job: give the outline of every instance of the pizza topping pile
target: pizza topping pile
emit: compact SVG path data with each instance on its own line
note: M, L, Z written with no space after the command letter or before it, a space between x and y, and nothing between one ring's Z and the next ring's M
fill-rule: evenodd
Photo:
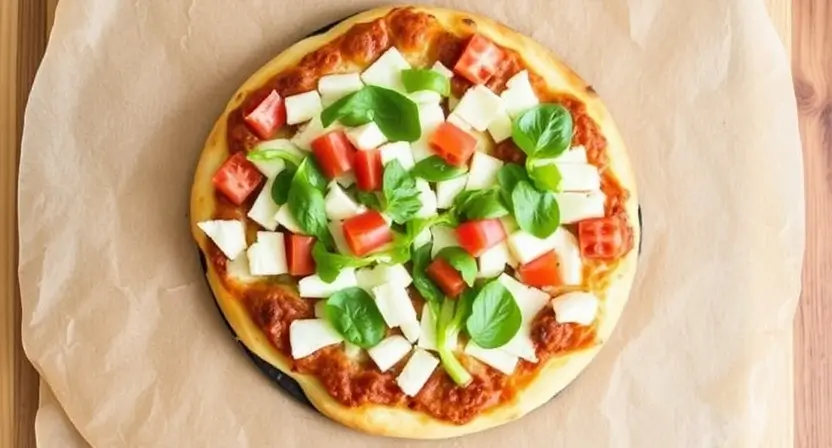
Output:
M245 223L237 220L213 220L197 224L225 255L251 277L285 275L296 277L300 296L316 302L314 319L294 320L290 327L291 356L300 359L324 347L343 342L347 353L356 356L364 350L383 373L407 359L396 380L405 395L415 396L440 364L459 387L467 386L473 378L460 361L459 346L464 353L510 376L521 359L534 363L538 360L531 334L532 321L541 309L551 303L559 323L594 324L599 305L596 295L581 290L585 259L613 260L624 254L627 227L615 218L605 216L605 200L598 168L588 163L584 147L571 147L574 119L561 104L540 104L525 69L511 77L499 95L485 85L502 61L504 50L482 36L474 35L452 71L438 62L429 69L413 68L395 47L390 48L362 73L331 74L319 78L318 89L283 98L274 90L244 116L248 127L263 140L253 151L236 153L220 167L213 179L216 189L233 204L242 205L262 185L246 215L261 228L252 244L247 244ZM488 154L487 148L510 138L526 155L525 165L506 163ZM451 97L450 80L456 74L475 84L458 100ZM291 139L273 138L283 126L301 125ZM447 118L442 102L455 104Z

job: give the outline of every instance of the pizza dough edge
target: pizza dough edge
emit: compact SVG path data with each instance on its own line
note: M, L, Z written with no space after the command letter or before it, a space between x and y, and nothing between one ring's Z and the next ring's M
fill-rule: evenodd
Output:
M464 28L463 18L474 20L478 31L501 45L518 51L528 66L545 79L549 86L568 91L586 103L589 114L599 125L608 141L607 151L612 171L630 194L625 208L636 238L634 248L619 263L611 277L597 329L598 345L549 360L524 390L518 392L515 400L479 415L465 425L455 425L412 410L372 404L354 408L344 406L333 399L314 377L290 371L290 360L278 352L253 322L244 308L225 288L209 261L206 274L215 299L240 341L254 353L298 381L311 402L321 413L347 426L372 434L418 439L434 439L455 437L485 430L519 418L547 402L576 378L598 353L611 334L626 304L635 275L640 237L637 213L638 204L635 180L624 144L608 112L594 91L569 68L538 43L489 18L470 13L431 7L415 7L420 11L431 13L448 29ZM204 254L210 243L195 223L211 218L214 211L214 191L211 180L214 172L227 157L226 124L228 114L237 107L249 93L265 83L275 74L298 63L303 56L346 32L356 23L373 20L389 13L395 7L385 7L367 11L347 19L325 33L302 40L275 57L247 80L234 95L212 130L198 163L191 195L190 219L192 234Z

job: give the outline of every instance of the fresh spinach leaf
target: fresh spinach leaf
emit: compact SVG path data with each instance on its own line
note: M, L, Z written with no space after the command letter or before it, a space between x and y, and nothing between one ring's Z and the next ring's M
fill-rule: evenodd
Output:
M413 178L406 171L398 160L394 160L386 164L383 175L383 183L382 187L383 191L385 206L385 213L393 219L396 223L404 224L409 220L414 217L421 207L420 193Z
M524 181L529 179L527 174L523 167L519 165L511 163L507 163L498 171L498 182L502 188L501 189L501 195L505 204L511 206L511 194L514 188L520 181Z
M398 264L406 262L410 258L409 246L393 240L395 242L383 251L375 252L365 257L356 257L329 251L324 243L319 241L313 246L312 255L316 265L316 274L325 282L330 283L334 281L343 269L348 268L359 268L369 266L375 263Z
M437 257L443 258L455 269L460 273L464 281L469 287L473 285L476 278L477 270L477 262L470 254L460 247L446 247L438 252Z
M498 348L509 342L519 330L522 323L522 316L519 307L510 292L499 282L495 280L485 285L478 293L471 306L471 313L466 322L466 327L470 337L480 346L484 348Z
M351 287L337 292L328 298L326 302L326 318L341 335L348 341L362 348L370 348L378 344L385 337L386 329L384 319L371 296L361 288Z
M512 138L516 145L529 156L540 157L556 157L568 148L572 140L573 134L573 120L570 112L562 106L555 104L541 104L526 111L516 118L512 126Z
M337 120L348 126L358 126L372 121L376 123L381 131L390 142L401 141L412 142L418 140L421 134L421 130L417 105L404 95L396 91L376 86L367 85L360 90L345 96L326 108L321 115L321 121L325 128Z
M455 201L455 209L458 215L463 217L468 220L498 218L508 215L510 211L498 188L490 188L479 190L469 190L458 195Z
M357 190L355 195L356 199L359 203L364 205L373 210L382 211L383 209L379 195L375 192L369 192Z
M438 182L453 179L462 176L467 172L467 168L453 166L445 162L441 157L435 156L431 156L422 160L415 165L411 171L412 175L422 178L430 182Z
M416 218L407 222L406 226L408 239L412 243L419 234L435 225L445 225L450 227L454 227L458 226L459 222L456 216L453 212L449 211L427 218Z
M527 161L527 169L530 177L536 187L541 190L558 191L562 176L560 171L557 165L553 163L541 163L533 158L529 158Z
M539 238L545 238L554 233L560 223L559 207L555 198L551 192L538 190L526 181L520 181L512 192L512 199L514 216L520 228Z
M312 185L309 179L302 175L303 172L299 169L292 180L287 200L290 212L305 233L316 236L323 239L325 235L329 235L323 193Z
M271 195L274 202L279 205L283 205L288 201L288 197L292 182L297 170L295 166L289 165L277 175L272 184Z
M444 297L441 291L426 274L426 267L431 263L432 243L428 243L416 249L413 249L411 257L413 264L412 274L413 280L413 284L425 300L437 309Z
M409 92L424 90L431 90L437 92L443 96L449 96L450 92L450 82L448 78L430 69L406 69L401 72L402 79L405 89Z

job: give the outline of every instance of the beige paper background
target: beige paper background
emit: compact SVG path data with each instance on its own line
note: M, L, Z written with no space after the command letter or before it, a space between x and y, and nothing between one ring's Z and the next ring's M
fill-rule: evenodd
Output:
M388 446L392 440L367 437L336 425L292 401L255 369L229 336L205 286L188 229L186 211L191 177L203 141L234 89L271 56L316 28L377 3L366 1L239 1L232 7L222 0L151 2L61 0L51 41L28 106L20 171L20 272L25 350L58 399L45 396L37 427L41 446L68 446L76 441L63 423L57 401L83 436L95 446L299 446L311 443L337 443L341 446ZM795 108L786 56L760 1L591 0L585 2L516 0L512 2L435 2L491 15L552 48L597 88L618 122L636 168L644 214L644 253L631 301L615 334L590 368L554 401L515 424L443 444L449 446L693 446L786 446L791 444L791 322L798 294L804 230L803 194Z

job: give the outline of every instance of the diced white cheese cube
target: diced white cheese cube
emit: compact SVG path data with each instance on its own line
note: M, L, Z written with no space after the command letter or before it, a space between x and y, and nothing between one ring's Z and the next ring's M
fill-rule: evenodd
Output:
M538 361L536 354L535 344L531 337L531 323L524 323L512 339L507 343L501 347L499 349L507 353L518 357L533 363L537 363Z
M511 375L514 371L518 362L517 356L512 355L500 349L486 349L479 346L471 339L465 347L465 353L475 358L501 372L507 375Z
M249 268L249 261L244 250L236 259L228 261L226 265L227 272L230 278L236 281L244 283L248 283L259 280L257 278L251 275Z
M534 92L529 80L528 72L524 70L519 72L507 81L507 88L501 95L506 111L511 118L515 118L523 112L539 104L539 101Z
M554 242L554 250L559 262L558 266L560 277L565 285L581 285L582 281L583 265L579 245L576 237L569 231L561 227L550 237Z
M197 225L215 244L224 254L229 260L235 260L247 247L245 228L243 222L236 220L211 220L197 223Z
M412 345L403 337L399 335L394 335L386 338L374 347L368 349L368 354L378 367L381 372L385 372L405 357L412 350Z
M388 326L392 328L400 326L405 336L412 342L417 342L420 331L420 325L406 288L398 284L392 283L387 283L373 288L372 291L379 309Z
M454 75L453 71L449 69L440 62L436 61L432 67L432 70L448 78L452 78Z
M316 115L306 124L292 137L291 142L298 148L305 151L311 151L311 145L312 141L325 134L343 127L340 123L335 122L326 128L324 128L320 120L320 116Z
M468 181L468 175L466 174L449 180L437 182L436 192L437 200L437 207L440 209L447 209L452 207L455 199L465 188Z
M577 191L594 191L600 189L600 176L597 167L589 164L569 163L556 163L562 178L559 185L559 189L566 192Z
M293 359L299 359L305 357L327 346L339 343L343 341L343 337L324 319L302 319L294 320L290 325L290 343Z
M417 104L438 104L442 101L442 96L438 92L431 90L422 90L418 91L412 92L407 95L409 99Z
M401 264L388 265L386 264L380 264L371 268L362 268L357 271L356 275L359 287L367 291L369 291L378 286L389 283L406 288L412 283L412 278L406 268Z
M588 163L587 153L585 147L581 145L579 145L565 151L553 160L557 163L579 163L584 164Z
M323 109L320 96L317 91L313 90L299 94L290 96L285 99L286 111L286 122L291 125L298 124L310 120L314 117L319 115Z
M285 168L285 164L283 160L278 158L268 160L256 160L252 161L252 162L262 174L268 178L274 178ZM289 140L285 140L283 141L289 142Z
M557 297L552 300L552 305L555 311L556 320L560 323L576 323L582 325L590 325L595 319L599 306L599 302L597 298L594 294L586 292L570 292Z
M413 240L412 244L414 248L419 248L426 244L430 243L432 240L432 235L429 228L426 228L419 233Z
M506 112L502 111L498 114L497 114L488 127L488 131L495 143L499 143L511 137L512 131L512 123L509 116Z
M298 283L299 295L305 298L327 298L333 294L343 289L357 286L357 282L354 269L350 268L343 269L332 283L326 283L317 275L312 275L301 279Z
M483 85L476 85L468 90L463 96L454 110L452 115L456 114L478 131L485 131L490 124L503 108L503 103L502 99L489 89Z
M446 120L449 123L464 131L468 132L472 132L472 125L470 124L456 112L451 112L448 116Z
M497 279L511 294L520 309L523 323L530 324L534 319L538 313L548 302L550 298L549 294L539 289L525 285L506 274L503 274Z
M480 255L478 262L479 268L477 277L482 278L490 278L495 277L503 273L507 264L510 262L511 256L507 243L504 241L488 249Z
M401 92L405 92L401 77L401 71L412 67L395 47L391 47L375 61L361 74L361 78L365 84L379 86L394 90Z
M276 222L292 233L299 234L304 234L306 233L302 230L289 209L288 202L280 207L278 211L275 216Z
M275 230L278 224L275 216L279 210L280 206L275 203L272 197L271 192L274 180L273 178L268 178L253 204L247 215L251 219L267 230Z
M468 190L473 190L489 188L497 184L497 176L504 163L500 160L482 152L477 151L473 155L467 183L465 188Z
M415 162L418 162L432 155L433 155L429 142L432 135L438 126L445 121L445 117L444 112L441 106L437 104L419 104L418 107L421 132L420 139L412 143L412 154Z
M437 215L437 198L429 183L422 179L416 179L416 186L419 191L419 198L421 202L421 209L416 213L416 217L421 218L428 218Z
M330 182L327 194L324 201L326 215L331 220L345 220L364 212L367 209L352 199L340 186L337 182Z
M387 143L379 148L382 165L385 166L390 162L397 159L405 170L411 170L415 164L410 143L402 141L397 142Z
M544 239L538 238L531 234L522 230L518 230L510 234L507 240L510 249L512 253L521 264L526 264L550 251L554 250L559 240L556 233L566 231L559 227L555 233Z
M388 141L375 122L369 122L365 124L354 128L347 129L346 136L356 149L361 150L368 150L376 148Z
M328 227L336 247L339 253L347 255L353 255L346 241L343 229L343 222L335 220L328 223Z
M408 396L416 396L426 383L435 369L439 364L439 360L428 352L417 348L413 353L400 374L397 378L397 383L404 393Z
M359 73L345 73L343 74L335 74L322 76L318 82L318 90L322 98L324 104L330 104L347 95L353 92L360 90L363 86Z
M432 258L435 258L438 252L447 247L458 247L459 245L454 229L441 225L436 225L430 228L433 236Z
M282 233L278 232L263 232L261 231L257 233L257 241L248 248L247 255L249 262L250 273L254 276L278 275L288 273L288 268L284 243L284 237Z
M436 321L432 313L428 304L426 303L423 307L420 321L421 327L421 336L418 343L418 347L428 350L437 351L436 339L437 341L436 332Z
M327 301L325 300L320 300L315 303L314 310L314 316L321 319L326 318L326 309Z
M555 197L559 206L561 223L564 224L571 224L586 219L603 217L605 214L605 195L600 191L592 191L594 192L582 193L570 192L556 193Z

